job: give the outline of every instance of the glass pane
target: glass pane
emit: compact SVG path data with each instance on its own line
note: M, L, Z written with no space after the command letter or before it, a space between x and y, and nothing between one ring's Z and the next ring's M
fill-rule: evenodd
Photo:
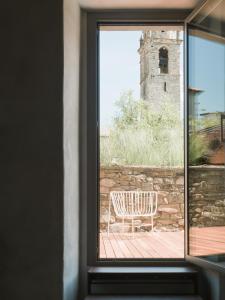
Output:
M139 259L184 258L184 194L183 133L183 28L176 26L116 26L112 27L102 26L99 33L100 39L99 48L100 66L99 70L100 86L99 110L100 114L99 177L99 259Z
M212 9L209 14L200 13L202 14L195 18L194 22L198 29L194 28L189 29L188 45L189 57L189 124L189 225L189 254L217 262L224 261L225 245L225 151L224 147L225 127L225 52L224 25L223 20L225 16L224 9L225 1L219 1L220 3Z

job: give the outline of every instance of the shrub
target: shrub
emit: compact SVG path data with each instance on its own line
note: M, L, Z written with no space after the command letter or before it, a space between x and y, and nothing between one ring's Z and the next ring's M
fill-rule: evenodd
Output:
M196 133L192 133L189 138L189 164L191 165L195 165L204 164L208 162L208 159L206 154L208 149L208 146L204 140L204 138L200 135Z
M182 122L179 115L178 106L169 99L164 100L157 108L145 101L134 99L130 91L123 94L116 103L118 110L118 115L113 119L113 124L108 137L101 137L100 144L100 156L101 164L111 165L109 164L136 165L169 166L183 166L183 129Z

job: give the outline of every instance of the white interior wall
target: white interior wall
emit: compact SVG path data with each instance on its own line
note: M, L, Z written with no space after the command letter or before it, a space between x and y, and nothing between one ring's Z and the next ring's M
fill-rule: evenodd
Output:
M79 118L79 77L80 43L80 8L77 0L64 0L64 95L63 93L64 101L64 300L74 300L77 298L78 284L79 260L79 188L78 184L79 176L78 172L79 170L78 144L79 134L78 128Z

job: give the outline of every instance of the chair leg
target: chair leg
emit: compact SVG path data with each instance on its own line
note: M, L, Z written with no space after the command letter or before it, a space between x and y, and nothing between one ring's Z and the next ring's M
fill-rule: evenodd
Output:
M109 236L109 229L110 225L111 211L111 199L109 199L109 205L108 216L108 220L107 233L108 238Z
M109 213L108 221L107 232L107 236L109 236L109 232L110 220L110 215Z
M132 237L134 237L134 218L132 216Z
M151 231L154 231L153 216L152 215L151 218Z

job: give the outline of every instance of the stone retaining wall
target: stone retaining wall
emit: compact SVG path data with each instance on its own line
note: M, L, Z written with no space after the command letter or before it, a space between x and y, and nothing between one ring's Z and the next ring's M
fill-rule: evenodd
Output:
M127 191L141 189L139 190L147 191L152 190L160 192L158 198L158 208L156 216L154 218L154 224L155 230L167 231L170 230L183 230L184 224L184 183L183 168L164 168L160 167L156 168L151 167L121 166L113 166L107 167L103 166L100 171L100 229L105 232L108 219L109 196L109 192L118 190ZM136 230L141 231L150 230L150 220L147 218L138 218L135 220ZM111 225L110 227L111 231L117 232L121 232L121 219L116 218L115 214L113 211L110 221ZM131 228L128 224L128 220L125 229L127 232Z
M100 176L100 229L105 232L108 219L109 192L113 190L120 190L124 191L133 190L150 190L159 191L158 211L154 219L154 225L156 230L166 231L183 230L184 226L184 177L182 168L162 168L125 166L112 166L108 167L101 167ZM225 168L220 166L197 166L189 168L189 205L190 225L199 227L210 226L218 226L225 225ZM135 220L136 230L143 231L150 229L150 220L147 218L139 218ZM117 219L113 211L110 222L111 231L117 232L121 232L121 219ZM130 226L126 225L125 230L130 230Z
M202 166L198 167L189 167L189 182L190 186L189 195L189 208L190 220L191 226L205 227L210 226L218 226L225 225L225 168L221 166Z

